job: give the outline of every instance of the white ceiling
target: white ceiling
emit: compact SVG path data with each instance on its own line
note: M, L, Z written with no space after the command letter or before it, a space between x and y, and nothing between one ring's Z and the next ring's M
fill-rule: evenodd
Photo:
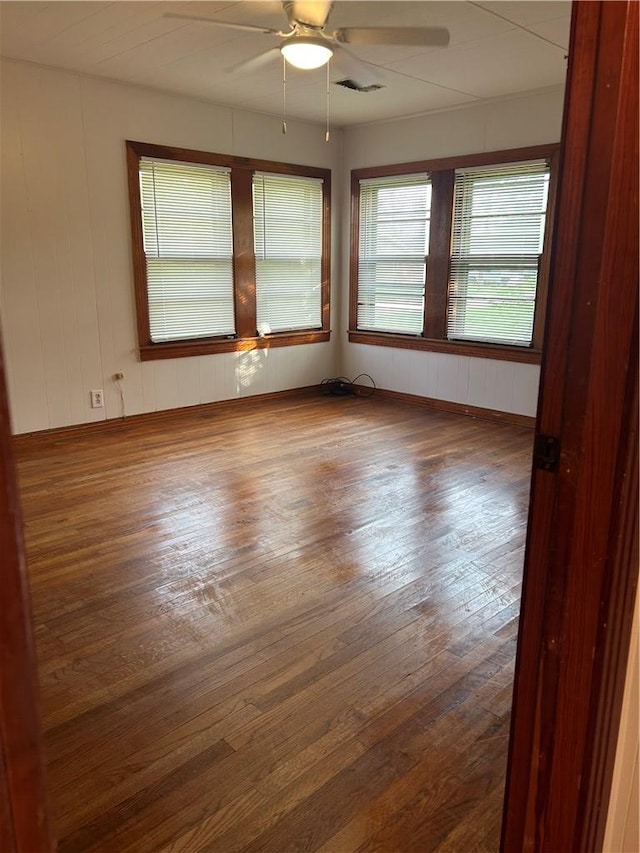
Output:
M169 11L286 30L282 4L276 0L153 2L113 2L2 0L0 7L1 52L4 56L157 88L218 103L280 115L282 108L282 63L276 59L266 67L252 73L229 72L229 68L278 44L278 38L163 17ZM331 85L331 124L339 126L403 116L564 84L571 3L567 0L499 0L495 2L396 0L336 0L331 15L330 26L447 26L452 36L449 48L381 46L351 47L352 52L374 65L384 89L364 94ZM287 116L314 122L325 122L326 70L300 71L287 67ZM331 62L331 81L351 76Z

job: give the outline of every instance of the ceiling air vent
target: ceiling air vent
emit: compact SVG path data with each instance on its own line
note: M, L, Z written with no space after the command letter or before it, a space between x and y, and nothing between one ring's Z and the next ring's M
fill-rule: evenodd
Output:
M384 86L380 84L361 85L349 77L342 80L336 81L335 85L359 92L372 92L384 88Z

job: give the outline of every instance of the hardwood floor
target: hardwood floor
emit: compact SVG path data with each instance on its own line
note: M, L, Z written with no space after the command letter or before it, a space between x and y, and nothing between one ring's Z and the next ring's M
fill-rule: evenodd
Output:
M384 853L496 851L498 847L533 432L377 399L316 397L240 402L101 432L19 441L18 455L39 659L49 789L60 851L166 851Z

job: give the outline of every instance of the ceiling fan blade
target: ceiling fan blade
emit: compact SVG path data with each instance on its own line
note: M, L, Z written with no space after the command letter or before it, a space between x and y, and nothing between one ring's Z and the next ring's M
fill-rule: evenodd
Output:
M334 55L331 60L331 68L336 70L340 78L345 78L350 79L356 82L361 86L367 86L379 83L382 79L375 66L357 57L342 45L336 44L334 48Z
M348 27L337 30L335 36L339 42L357 45L378 45L382 44L393 45L439 46L447 46L451 38L447 28L435 27Z
M280 31L270 28L264 28L251 25L240 24L216 20L206 17L188 15L184 15L179 13L165 13L163 17L193 22L198 22L211 24L215 26L256 33L279 35L283 35Z
M297 22L314 27L323 28L331 11L332 5L331 0L283 0L283 7L291 27Z
M276 47L269 50L247 60L244 60L226 69L226 73L249 73L254 72L267 65L280 56L280 50Z

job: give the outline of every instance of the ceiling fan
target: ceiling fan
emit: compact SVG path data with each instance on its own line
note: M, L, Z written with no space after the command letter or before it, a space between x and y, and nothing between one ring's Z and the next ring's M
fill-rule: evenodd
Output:
M325 65L334 55L340 65L368 71L370 76L371 66L351 53L346 45L371 45L446 46L449 42L449 31L441 27L342 27L334 30L328 29L328 21L333 4L330 0L283 0L282 6L287 17L289 28L285 30L215 20L210 18L172 13L166 13L165 17L206 23L221 27L271 36L280 39L280 45L234 67L234 71L254 71L266 64L281 53L289 64L302 69L314 69Z

